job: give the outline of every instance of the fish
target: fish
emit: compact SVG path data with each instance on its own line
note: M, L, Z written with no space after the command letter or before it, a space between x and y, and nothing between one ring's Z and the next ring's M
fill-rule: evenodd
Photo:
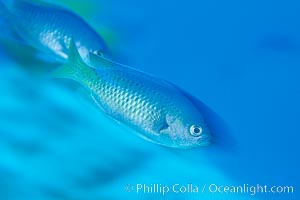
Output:
M46 58L50 57L60 62L66 62L68 58L68 51L71 38L76 42L80 54L83 59L91 52L97 53L109 56L110 54L109 48L104 40L83 18L71 11L62 7L44 2L24 0L0 0L0 15L6 23L6 27L9 27L15 35L19 37L25 43L37 49L41 52L43 52Z
M171 83L165 80L143 72L131 67L113 61L109 59L93 53L89 54L90 63L86 63L80 56L75 41L71 40L68 62L53 72L53 77L70 79L79 83L87 90L94 102L101 111L114 120L130 128L135 133L141 137L151 142L165 146L170 147L183 149L202 146L209 146L211 143L211 134L206 122L200 110L175 86Z

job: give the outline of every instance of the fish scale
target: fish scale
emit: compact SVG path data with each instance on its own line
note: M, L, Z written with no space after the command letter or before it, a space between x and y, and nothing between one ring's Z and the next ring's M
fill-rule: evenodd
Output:
M117 63L95 54L89 53L89 63L83 61L79 54L75 43L71 41L69 56L69 62L55 72L56 77L72 79L82 84L91 94L94 100L104 113L113 119L127 126L140 136L152 142L171 147L182 148L188 148L198 146L207 146L210 142L210 133L205 121L200 111L193 103L190 98L186 97L182 91L172 84L168 82L130 67Z
M161 116L163 115L163 109L158 109L158 106L155 100L158 97L155 95L155 91L152 92L151 88L144 86L136 81L133 81L134 77L129 77L125 78L123 73L122 75L114 74L110 74L102 75L101 72L98 72L99 76L99 80L103 85L101 88L92 86L90 87L95 88L95 92L98 96L99 102L106 110L109 113L113 114L119 120L124 119L128 119L134 124L138 126L143 126L144 128L148 128L154 125L157 121L161 120ZM146 95L136 91L148 91L153 95Z

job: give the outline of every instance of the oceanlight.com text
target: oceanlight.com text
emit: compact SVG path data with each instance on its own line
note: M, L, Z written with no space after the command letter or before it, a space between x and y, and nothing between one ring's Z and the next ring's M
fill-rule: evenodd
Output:
M215 194L215 193L222 194L247 194L252 196L258 194L294 194L294 188L292 185L288 185L282 186L278 185L268 186L269 185L255 184L251 185L249 184L235 185L231 185L213 184L215 183L207 184L194 184L190 183L186 184L181 184L177 183L173 184L161 184L157 183L149 184L138 183L136 184L126 184L124 188L126 192L138 194L153 194L166 195L170 193L185 194L183 193L196 194L206 193Z
M210 193L234 193L247 194L254 195L258 193L274 193L272 194L279 193L285 193L290 194L294 193L294 187L292 186L274 186L262 185L258 184L254 185L245 184L236 186L221 185L213 184L209 184L207 188Z

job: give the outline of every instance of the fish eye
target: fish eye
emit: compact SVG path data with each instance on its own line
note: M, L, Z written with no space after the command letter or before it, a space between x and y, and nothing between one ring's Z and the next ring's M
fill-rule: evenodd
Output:
M193 125L190 127L190 133L191 135L196 137L201 135L203 130L202 131L202 127L201 126Z

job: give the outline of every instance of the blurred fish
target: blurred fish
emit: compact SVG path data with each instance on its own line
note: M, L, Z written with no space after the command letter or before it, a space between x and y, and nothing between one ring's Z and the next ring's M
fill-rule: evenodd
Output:
M103 54L109 54L108 48L105 42L99 34L80 17L73 12L55 5L37 1L19 0L0 0L0 15L3 21L7 23L6 27L9 27L12 31L10 32L14 32L24 41L21 41L32 46L45 53L44 55L49 55L59 61L66 61L68 56L68 45L70 42L71 36L75 41L80 54L83 59L87 56L89 52L100 52Z
M109 60L94 54L89 54L90 63L94 65L87 65L81 58L76 48L76 44L71 42L69 58L69 62L54 72L55 77L72 79L79 82L91 92L91 97L101 109L105 113L117 121L130 127L145 139L162 145L179 148L185 148L210 145L211 136L204 118L201 113L191 101L179 90L171 84L163 80Z

